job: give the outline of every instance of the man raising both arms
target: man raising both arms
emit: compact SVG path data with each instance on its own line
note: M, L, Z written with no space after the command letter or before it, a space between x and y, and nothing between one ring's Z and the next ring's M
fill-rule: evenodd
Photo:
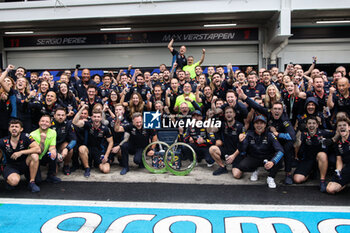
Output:
M179 52L173 48L174 39L173 39L169 42L168 47L169 51L171 52L174 57L173 61L172 63L176 62L181 69L185 66L187 65L187 60L185 56L186 51L186 47L183 45L180 47L180 51Z

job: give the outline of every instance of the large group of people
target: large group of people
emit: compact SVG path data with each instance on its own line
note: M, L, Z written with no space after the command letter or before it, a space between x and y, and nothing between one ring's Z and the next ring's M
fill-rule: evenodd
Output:
M350 109L349 80L344 67L340 65L330 77L316 68L316 57L307 72L300 65L288 64L283 73L276 66L269 69L248 67L244 70L233 70L231 64L224 66L209 66L204 74L202 65L205 58L205 48L198 62L191 56L186 57L186 46L181 46L178 52L174 47L172 39L167 46L173 57L171 68L161 63L157 72L142 71L131 66L116 73L108 72L104 76L90 75L90 69L81 69L81 77L78 76L79 64L74 71L65 70L56 82L48 70L41 73L31 72L28 78L26 68L9 65L0 75L0 130L1 170L8 189L17 186L23 173L28 180L28 188L33 192L38 192L41 179L40 167L48 165L46 181L57 184L61 181L57 174L59 164L65 176L79 168L84 168L84 176L89 178L92 166L103 173L109 173L112 163L119 161L122 168L120 176L129 172L129 155L134 155L134 162L143 169L142 152L147 145L158 140L157 129L150 129L144 126L143 113L149 111L156 112L176 125L181 121L191 120L198 121L213 120L221 122L220 127L200 125L182 125L178 129L178 140L189 144L196 153L198 162L204 159L208 167L218 164L212 175L228 173L228 167L232 168L232 177L239 180L245 172L251 172L250 181L259 180L259 166L267 170L267 186L276 189L275 176L283 167L285 174L284 184L303 183L311 176L319 176L321 192L335 193L341 191L350 181ZM147 151L147 156L155 156L156 146ZM181 159L188 159L185 152Z

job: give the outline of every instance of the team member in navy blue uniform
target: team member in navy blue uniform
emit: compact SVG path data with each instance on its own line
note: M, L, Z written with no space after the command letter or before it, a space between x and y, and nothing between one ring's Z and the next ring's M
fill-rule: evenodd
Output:
M242 86L242 89L247 96L251 98L257 97L258 96L264 98L265 92L265 88L259 83L257 83L257 75L254 73L250 73L247 78L248 85L244 86Z
M165 92L169 87L170 89L170 72L169 70L165 70L163 74L163 82L161 84L163 92L164 94Z
M268 170L268 174L267 181L269 188L277 188L274 180L279 168L279 162L283 156L284 151L281 145L273 134L266 129L267 122L265 117L261 115L254 118L254 126L255 130L249 130L246 135L243 141L241 146L240 151L245 157L238 165L233 168L233 176L238 179L242 177L243 172L253 171L264 164L265 169Z
M114 144L111 152L113 157L117 154L119 162L122 163L121 156L122 149L122 145L125 143L128 144L126 143L128 142L123 142L124 137L124 133L122 132L115 132L114 128L116 123L117 119L122 123L119 124L123 127L127 126L131 123L126 120L124 116L125 112L125 109L122 104L118 103L115 107L115 118L109 117L108 116L107 122L108 120L108 125L111 131L113 136L113 140Z
M145 85L145 80L142 74L141 73L136 76L136 81L137 85L133 87L131 87L129 92L126 94L124 102L125 101L129 101L131 97L132 93L137 92L140 94L144 102L145 101L147 100L147 94L151 93L151 88Z
M217 132L218 138L216 141L216 145L210 147L209 151L212 157L217 163L220 167L215 172L214 170L213 175L219 175L227 172L225 164L229 164L233 163L234 165L239 163L242 157L239 156L239 150L238 146L239 142L239 135L245 131L243 124L235 120L235 112L232 106L227 106L225 109L225 121L222 122L221 127L218 133Z
M97 89L96 85L92 84L87 87L87 98L83 98L82 97L81 102L88 105L89 116L93 115L92 114L93 107L98 103L102 104L102 100L97 96Z
M79 151L80 157L85 167L90 167L86 164L88 159L92 162L93 161L95 167L99 167L100 171L104 173L110 173L110 161L109 157L111 150L113 146L113 138L109 128L101 123L102 119L102 112L93 112L91 119L92 121L88 121L80 120L80 116L84 108L88 108L88 105L85 104L78 112L72 121L74 125L80 128L84 128L88 130L88 146L80 146Z
M80 99L83 98L87 98L87 89L89 85L96 84L91 80L90 75L90 70L88 69L83 69L82 72L82 77L80 80L76 81L75 85L75 89L77 92L78 96L76 96Z
M337 130L340 134L341 138L337 144L337 153L336 172L337 174L333 181L327 185L327 193L334 194L343 190L348 183L350 183L350 120L347 118L342 118L337 121Z
M179 52L173 48L174 39L173 39L169 42L168 46L168 50L169 49L173 56L176 56L175 61L173 59L173 63L175 62L177 63L179 68L181 68L187 65L187 60L185 56L186 50L186 48L183 44L180 48L180 52Z
M329 109L333 109L334 108L336 113L339 112L346 112L350 117L350 97L349 84L349 80L346 78L342 78L338 80L337 87L337 93L335 93L336 89L333 87L330 88L330 93L329 97L327 101L327 105Z
M14 92L16 99L17 115L16 113L17 118L21 120L23 124L24 131L25 133L29 133L33 130L32 123L32 116L30 107L29 103L30 99L28 98L29 94L27 86L29 85L27 80L25 77L21 77L17 79L16 85L16 89Z
M61 107L58 107L55 112L54 117L52 124L51 129L55 130L57 134L56 143L56 148L59 153L61 153L62 158L64 162L63 171L64 175L69 175L71 172L69 167L73 153L73 149L76 144L77 139L76 136L74 128L71 121L66 120L67 116L65 108Z
M84 128L74 127L76 136L77 138L77 144L74 148L74 151L72 159L73 167L72 165L71 172L72 172L79 168L80 164L79 163L79 151L84 149L85 148L81 146L84 146L88 144L88 135L89 131L88 130ZM85 171L84 176L89 178L90 174L90 169L88 159L86 161L82 161L82 165ZM79 120L87 121L92 119L89 118L88 109L83 109L80 116Z
M294 156L294 142L296 138L295 131L287 117L283 111L283 104L280 102L275 102L272 106L271 111L264 107L263 107L251 99L246 96L240 88L238 88L237 91L241 99L245 101L248 105L267 117L269 127L271 132L276 136L283 147L285 154L284 159L286 176L285 180L285 184L292 184L293 181L291 176L292 160Z
M103 76L102 80L103 84L99 87L98 91L98 95L104 102L108 99L111 92L111 91L116 89L115 86L112 85L112 80L110 75L108 74L107 74Z
M326 192L326 186L325 179L328 167L327 146L329 146L334 142L330 138L334 136L334 133L331 131L318 129L319 124L320 124L316 117L311 116L306 119L306 131L301 133L301 145L298 154L299 162L295 171L293 179L295 183L301 183L306 181L313 170L318 167L320 174L320 192Z
M60 80L59 80L55 82L54 83L54 87L51 89L55 92L58 93L58 92L60 88L61 84L63 84L63 83L67 85L67 90L70 91L76 95L77 95L76 90L75 92L74 85L71 83L70 82L69 77L64 73L60 76Z
M198 104L202 103L202 112L206 114L207 112L211 107L213 98L213 94L212 89L208 85L203 88L203 90L200 90L200 85L197 86L196 95L196 101Z
M295 91L295 86L293 82L289 82L285 84L285 89L286 91L282 93L282 96L283 102L286 108L286 111L287 115L293 126L295 125L297 118L298 115L302 115L304 112L304 106L305 102L304 99L298 97Z
M165 103L168 107L171 113L175 114L174 107L176 102L176 98L184 93L182 89L183 88L180 88L178 79L174 78L172 78L170 82L170 86L172 86L166 90L165 98L166 102Z
M318 102L317 98L313 97L308 97L305 102L305 105L303 113L297 116L297 129L303 132L303 131L307 130L305 129L306 125L306 121L308 117L312 116L316 117L320 124L318 128L325 129L330 127L330 124L326 124L330 122L328 120L326 123L323 113L318 111Z
M61 83L59 87L59 90L57 94L58 101L62 107L66 108L67 114L68 117L72 119L77 111L77 103L75 98L73 94L74 93L69 90L68 89L68 85L65 83Z
M15 86L13 79L8 76L8 74L14 67L13 65L9 65L1 74L0 79L0 113L1 111L0 118L0 138L7 136L8 136L8 124L9 122L11 117L16 117L17 115L17 111L16 98L14 94L14 84Z
M119 95L117 90L111 90L108 100L105 102L106 108L106 112L105 112L107 117L112 116L114 115L115 109L115 105L121 102L120 101Z
M214 73L213 76L211 86L213 90L213 95L219 97L217 98L225 99L227 91L233 88L233 77L230 77L230 78L226 80L225 78L223 81L219 73Z
M128 82L129 78L125 73L121 73L120 75L118 74L119 79L118 81L115 80L116 83L117 81L116 89L116 92L117 90L119 94L120 93L129 85Z
M30 91L37 90L38 90L39 78L39 74L36 72L31 72L29 81L30 85Z
M236 120L240 122L244 122L244 119L246 119L248 114L248 110L246 106L243 103L239 102L238 101L234 91L232 90L228 90L226 94L226 103L221 106L221 107L216 109L214 113L219 115L223 113L225 108L228 106L232 106L235 111L236 115ZM215 96L213 101L215 102L217 98Z
M35 184L35 179L39 164L39 154L41 151L39 146L32 137L28 134L23 133L23 126L21 121L17 120L11 120L9 124L9 128L10 136L0 139L0 148L2 156L6 161L6 165L3 172L3 176L9 186L9 188L17 186L20 180L20 175L24 174L29 180L28 188L33 192L39 192L40 188Z
M29 103L32 110L32 114L33 114L32 118L33 126L37 125L40 119L43 115L49 115L52 117L57 107L59 107L59 105L57 101L57 97L55 92L51 91L49 91L46 96L45 99L46 100L42 102L36 101L38 100L33 100Z
M309 97L316 97L318 100L319 105L317 110L322 112L324 107L327 107L327 102L329 94L329 90L324 88L326 87L325 86L323 78L320 76L318 75L314 77L313 84L313 91L303 92L298 93L298 96L303 99L305 99Z
M155 111L155 105L156 101L161 101L164 105L165 103L165 95L164 97L161 85L158 84L154 86L153 92L154 92L151 97L150 101L152 105L152 111Z
M212 133L208 133L206 128L204 127L196 127L196 124L195 127L189 126L186 130L185 134L183 136L183 140L185 143L189 143L189 145L193 148L196 153L197 159L200 162L203 158L207 161L207 166L210 167L214 164L215 161L213 159L210 155L209 151L209 147L215 144L215 135ZM194 118L196 122L198 121L202 121L203 119L202 113L198 110L195 110L192 114L192 119ZM187 158L187 154L189 154L188 150L184 151L185 156L185 160Z
M129 170L129 154L134 155L134 163L138 164L140 168L143 168L142 155L143 150L148 144L152 142L157 141L157 136L155 131L150 129L144 129L143 124L142 113L137 112L132 115L132 124L123 127L119 124L121 123L119 119L116 121L115 128L115 132L125 132L123 143L121 147L122 153L122 166L123 168L120 174L122 175L126 174ZM155 151L151 150L147 152L147 156L153 156ZM124 142L128 142L127 144Z
M12 74L11 76L15 82L20 78L25 78L27 71L24 67L19 66L16 70L15 74L14 75Z

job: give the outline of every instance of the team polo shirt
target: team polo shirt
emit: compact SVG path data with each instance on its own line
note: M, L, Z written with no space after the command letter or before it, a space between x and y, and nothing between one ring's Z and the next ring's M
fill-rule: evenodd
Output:
M350 164L350 135L347 140L344 142L341 140L339 140L337 144L338 144L337 151L337 156L341 156L343 163L347 165L348 164Z
M156 134L155 130L150 129L146 129L142 127L141 129L137 129L133 124L129 124L124 127L124 131L129 133L130 134L129 143L129 148L137 149L142 148L142 149L146 147L150 142L151 140Z
M243 124L237 121L235 121L235 123L230 127L227 122L223 122L223 124L221 124L221 128L220 128L218 133L219 137L223 142L223 147L226 148L230 149L233 148L234 150L238 149L239 141L239 135L245 131Z
M262 85L258 84L254 87L248 86L243 86L242 89L247 96L251 98L258 97L256 96L262 97L260 96L265 94L265 89Z
M178 51L174 49L173 50L172 52L171 52L173 56L176 56L176 61L178 65L178 67L182 68L182 67L186 66L187 62L187 60L185 56L182 57Z
M5 157L6 163L11 164L17 164L22 162L26 160L28 154L24 154L15 160L11 159L12 154L23 150L29 149L30 146L34 141L33 137L28 134L24 133L21 133L18 143L16 148L13 148L10 142L10 136L5 137L1 139L0 140L0 149Z
M85 121L84 124L84 129L88 130L88 145L86 145L90 148L97 148L103 151L107 148L108 144L107 140L105 139L112 137L111 131L110 131L108 127L102 124L97 128L95 128L93 127L93 123L89 121Z
M349 116L350 112L350 94L346 99L342 94L338 93L334 93L333 96L334 107L337 112L346 112Z

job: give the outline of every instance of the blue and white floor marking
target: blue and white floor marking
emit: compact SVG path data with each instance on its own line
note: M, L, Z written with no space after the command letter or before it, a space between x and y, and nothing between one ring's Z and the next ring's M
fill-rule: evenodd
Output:
M243 205L199 204L155 203L138 203L89 201L44 200L36 199L0 199L0 232L30 233L34 232L51 233L60 233L77 232L81 233L124 232L140 233L144 232L165 233L185 233L189 232L204 233L214 233L218 232L235 233L247 232L252 233L274 233L278 232L297 233L317 232L324 233L341 233L350 232L350 207L314 206L286 206L264 205Z

